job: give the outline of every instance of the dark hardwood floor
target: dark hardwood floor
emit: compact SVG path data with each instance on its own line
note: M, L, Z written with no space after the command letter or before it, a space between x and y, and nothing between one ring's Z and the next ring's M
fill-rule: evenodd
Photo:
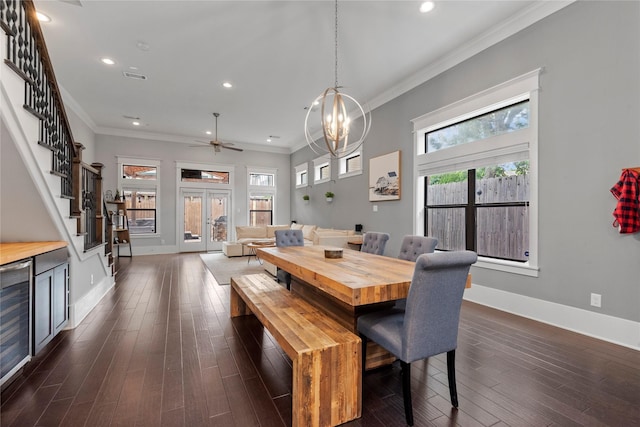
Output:
M75 330L64 331L27 366L21 376L1 393L0 425L5 426L139 426L288 426L291 419L291 362L253 317L228 319L229 286L219 286L196 254L122 257L116 286ZM640 352L604 342L467 302L463 304L456 363L460 409L452 410L449 399L444 355L412 364L412 386L416 426L598 426L640 426ZM345 424L349 426L404 426L399 365L367 373L364 382L362 419Z

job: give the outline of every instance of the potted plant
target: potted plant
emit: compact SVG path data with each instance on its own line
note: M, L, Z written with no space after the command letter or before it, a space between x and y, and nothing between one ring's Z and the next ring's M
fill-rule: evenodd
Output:
M327 191L325 194L325 195L327 202L332 202L334 195L334 193L330 191Z
M305 204L308 204L310 199L310 196L308 194L304 194L302 198L303 198Z

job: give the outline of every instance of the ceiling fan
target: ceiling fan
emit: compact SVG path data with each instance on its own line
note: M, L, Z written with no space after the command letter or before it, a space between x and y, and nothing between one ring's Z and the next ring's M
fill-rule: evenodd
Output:
M196 147L213 146L215 153L222 151L219 149L223 148L241 152L243 151L243 149L232 147L233 143L225 143L218 140L217 132L217 128L218 118L220 115L220 113L213 113L215 120L215 138L207 143L207 145L195 145L191 147ZM201 141L204 142L206 141Z

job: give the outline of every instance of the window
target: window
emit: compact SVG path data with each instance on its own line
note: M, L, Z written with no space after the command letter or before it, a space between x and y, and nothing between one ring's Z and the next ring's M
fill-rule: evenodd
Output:
M249 203L249 226L272 225L273 223L273 199L271 195L267 194L250 194Z
M156 190L144 190L128 189L125 187L123 192L125 200L125 205L127 209L128 223L130 234L155 234L156 230Z
M157 214L159 187L158 175L160 162L141 159L131 159L119 158L118 161L120 173L118 183L118 187L122 192L127 210L128 227L132 236L154 236L158 234L158 221Z
M438 238L438 250L463 250L467 248L474 250L481 256L523 262L528 261L529 247L529 217L528 213L529 195L529 162L525 160L462 171L426 176L426 234ZM469 180L468 176L475 177Z
M274 218L274 202L276 195L276 171L269 169L260 170L254 169L248 171L249 216L248 220L249 226L269 225L273 224Z
M296 188L299 188L308 186L308 164L304 163L295 167L295 176Z
M533 276L537 276L537 149L538 69L505 83L413 120L416 140L416 162L417 206L425 206L416 214L416 228L418 232L438 238L438 250L475 250L479 256L478 266Z
M195 169L181 169L181 182L197 182L206 183L229 184L230 180L230 173L221 171L207 171Z
M350 154L339 159L339 171L338 178L344 178L362 174L362 154L360 149Z
M330 160L328 155L320 157L314 160L314 182L316 184L330 181L331 177L331 165Z
M249 173L249 186L253 186L274 187L274 180L275 174L259 173Z

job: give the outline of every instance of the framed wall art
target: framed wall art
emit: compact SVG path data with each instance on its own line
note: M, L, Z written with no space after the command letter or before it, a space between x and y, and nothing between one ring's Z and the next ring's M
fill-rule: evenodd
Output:
M401 185L400 150L376 157L370 159L369 170L369 201L378 201L399 200L401 195Z

